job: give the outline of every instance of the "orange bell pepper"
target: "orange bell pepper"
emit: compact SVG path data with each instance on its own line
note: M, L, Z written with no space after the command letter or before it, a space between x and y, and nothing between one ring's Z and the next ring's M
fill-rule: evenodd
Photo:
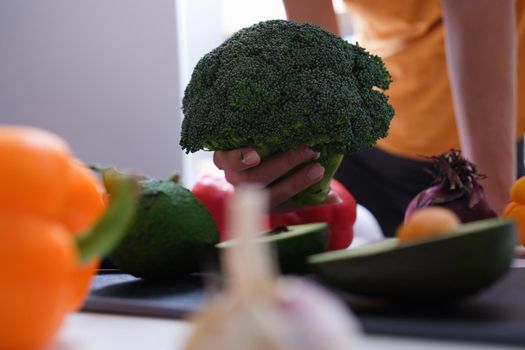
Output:
M134 179L121 177L115 180L117 184L110 205L106 208L106 195L97 178L91 171L74 158L67 144L59 137L47 131L30 127L0 125L0 209L0 274L2 281L0 292L0 349L40 349L51 341L68 312L78 309L82 304L88 291L92 277L96 272L101 256L108 253L118 242L131 222L136 206L136 192Z
M511 202L509 202L502 213L502 217L507 218L512 218L516 221L518 228L519 235L518 240L521 245L525 246L525 176L517 180L513 185L510 190Z

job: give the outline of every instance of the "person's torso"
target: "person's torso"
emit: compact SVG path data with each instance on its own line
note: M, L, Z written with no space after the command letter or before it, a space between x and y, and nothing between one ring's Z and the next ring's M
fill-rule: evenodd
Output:
M434 155L455 148L460 148L455 121L446 63L444 40L444 31L440 0L345 0L351 14L358 43L369 51L382 57L394 80L390 88L386 93L396 112L387 137L378 141L378 146L389 152L408 157L416 157ZM520 136L525 132L525 0L517 0L519 56L518 117L517 131Z

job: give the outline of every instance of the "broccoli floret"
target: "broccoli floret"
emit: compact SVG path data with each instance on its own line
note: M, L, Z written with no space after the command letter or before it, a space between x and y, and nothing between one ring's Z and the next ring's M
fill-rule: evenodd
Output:
M378 139L386 136L394 111L382 91L388 89L391 77L380 58L370 54L358 45L353 45L315 25L282 20L272 20L259 23L239 31L202 58L196 66L183 96L183 120L180 144L186 152L195 152L199 150L229 150L244 147L254 147L264 158L274 153L294 149L304 144L321 153L319 161L325 168L325 176L319 183L295 196L291 201L300 204L312 204L324 201L329 190L329 184L344 155L374 144Z

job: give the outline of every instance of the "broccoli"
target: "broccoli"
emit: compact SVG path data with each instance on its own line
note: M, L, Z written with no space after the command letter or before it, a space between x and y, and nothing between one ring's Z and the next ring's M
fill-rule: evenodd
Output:
M185 90L182 105L184 116L180 144L186 153L201 150L229 150L244 147L255 148L263 158L275 153L292 149L304 144L321 153L317 160L325 167L325 175L321 181L289 200L296 204L316 204L324 201L329 191L329 184L344 155L375 144L376 140L386 136L394 111L382 91L388 89L391 78L380 57L372 55L357 45L353 45L315 25L282 20L269 20L240 30L202 58L195 67L190 81Z

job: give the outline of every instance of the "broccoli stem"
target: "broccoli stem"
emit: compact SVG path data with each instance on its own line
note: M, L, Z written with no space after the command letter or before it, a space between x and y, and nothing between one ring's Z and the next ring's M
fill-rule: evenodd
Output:
M299 166L300 167L314 162L318 162L326 169L323 178L318 182L287 200L287 204L295 206L304 206L320 204L325 202L330 191L330 182L342 161L344 154L331 154L325 151L321 147L319 157ZM256 147L256 150L263 159L279 151L275 147L266 145ZM275 181L278 181L288 176L297 169L292 170ZM313 149L318 148L314 146Z
M326 201L327 198L330 191L330 183L338 168L341 163L343 158L343 154L337 154L328 156L324 156L321 152L321 156L313 162L318 162L326 169L323 178L318 182L294 196L286 202L295 206L303 206L321 204Z

